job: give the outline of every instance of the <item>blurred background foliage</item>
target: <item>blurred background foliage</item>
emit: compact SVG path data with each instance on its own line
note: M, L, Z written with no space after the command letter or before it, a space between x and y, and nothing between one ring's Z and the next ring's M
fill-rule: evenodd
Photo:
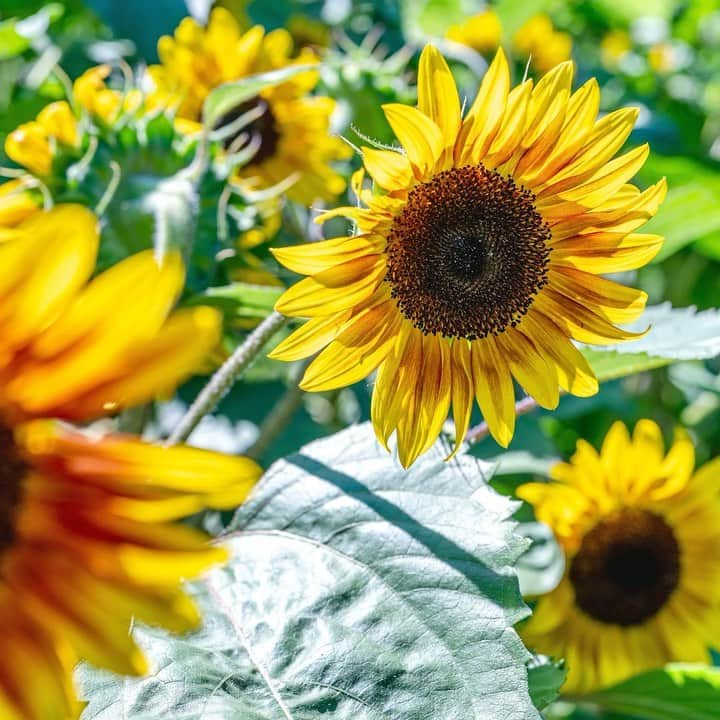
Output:
M670 189L667 200L646 230L666 235L666 246L654 263L625 279L648 291L651 304L669 299L674 306L720 307L720 29L720 3L716 0L544 0L483 2L476 0L217 0L244 22L289 28L297 47L313 47L323 60L320 91L338 100L335 129L353 144L365 144L364 136L384 143L393 141L379 106L388 101L413 102L417 49L431 40L450 58L462 91L470 97L499 42L513 58L516 80L526 72L537 77L549 66L570 57L576 62L578 84L594 75L602 86L602 110L633 104L641 108L640 120L628 144L651 143L652 153L638 180L643 186L667 175ZM4 0L0 5L0 139L50 101L64 96L64 74L72 78L99 62L126 63L136 69L156 61L156 39L173 31L180 18L189 13L204 21L213 4L207 0L68 0L46 3L35 0ZM677 364L604 384L597 396L588 400L564 398L558 411L520 418L513 448L544 456L568 455L579 436L597 444L617 417L632 425L640 417L655 417L669 437L678 422L689 428L697 445L698 462L720 453L720 363L710 360ZM336 392L304 397L292 386L299 369L261 360L246 378L243 389L227 397L216 418L230 435L221 442L240 450L252 443L264 421L286 426L255 450L265 465L311 440L369 416L369 383ZM235 316L240 326L249 327L271 309L278 289L251 286L215 294L214 302ZM307 207L287 206L277 244L319 233ZM255 249L262 264L285 283L292 279L274 264L265 246ZM497 454L498 448L486 439L472 450L485 458ZM218 427L197 433L195 439L217 444ZM180 399L189 402L200 388L198 380L180 391ZM345 167L346 174L360 165L356 157Z

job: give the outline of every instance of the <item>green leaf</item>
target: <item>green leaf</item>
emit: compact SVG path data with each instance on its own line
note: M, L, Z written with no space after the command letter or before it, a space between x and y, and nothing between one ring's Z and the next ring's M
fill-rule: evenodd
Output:
M645 353L620 353L613 351L605 351L594 348L582 348L583 354L590 364L599 382L606 382L642 372L665 366L671 363L671 359L665 358L651 357Z
M541 711L559 697L559 689L565 680L566 672L563 662L555 662L543 657L533 658L528 667L528 675L530 694L536 707Z
M540 720L528 691L526 662L530 659L512 626L527 614L512 566L525 545L508 519L515 505L486 486L489 465L466 455L445 463L447 448L438 444L407 472L379 446L368 423L307 445L300 453L274 464L247 504L239 509L226 542L232 553L231 563L192 586L206 621L201 632L179 639L156 630L138 629L136 634L157 670L148 679L128 680L84 669L81 678L89 704L83 720L114 720L120 713L135 720L236 718L262 720L427 720L496 720L500 718Z
M720 203L716 202L720 194L720 176L716 168L685 157L671 157L652 155L643 169L643 178L654 181L663 176L667 176L669 189L667 196L654 217L642 229L642 233L655 233L664 236L666 242L653 262L660 262L686 246L697 241L719 239L720 227Z
M600 381L606 381L670 364L674 361L713 358L720 354L720 311L713 309L698 312L695 307L673 308L668 302L648 308L638 321L626 326L626 329L637 332L650 328L645 336L634 341L601 347L581 348Z
M203 120L206 127L213 129L216 124L226 113L258 95L262 90L282 83L302 72L318 70L318 65L302 64L285 66L280 69L246 77L238 81L223 84L214 89L208 96L203 107Z
M241 282L236 282L230 285L210 288L202 294L195 296L190 300L190 304L209 304L220 308L227 314L239 319L262 319L268 316L273 310L276 302L285 290L283 286L260 285Z
M685 664L671 664L662 669L653 671L637 676L617 685L583 698L610 712L625 713L644 720L717 720L720 716L720 668Z

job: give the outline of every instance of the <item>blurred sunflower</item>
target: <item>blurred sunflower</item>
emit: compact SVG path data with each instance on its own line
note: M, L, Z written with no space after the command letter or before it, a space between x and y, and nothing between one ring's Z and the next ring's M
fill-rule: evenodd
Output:
M291 361L322 351L306 371L301 387L311 391L328 390L357 382L379 367L372 400L372 420L383 445L396 430L400 460L407 467L435 441L452 405L459 445L468 428L474 395L497 442L507 446L513 434L515 418L513 378L546 409L557 406L559 387L581 397L595 394L598 384L587 362L570 340L609 344L637 336L613 325L636 319L644 309L647 294L601 278L598 274L636 268L648 262L661 247L662 237L632 233L655 213L666 192L664 180L642 192L628 182L648 156L646 144L612 160L631 132L637 113L634 109L615 110L596 122L600 90L593 79L572 95L572 63L561 64L534 86L530 79L511 91L506 56L499 50L464 120L455 84L445 61L434 47L424 49L419 68L419 109L389 103L383 110L404 151L363 148L364 165L381 191L356 190L367 207L344 207L323 216L345 215L357 222L357 235L273 251L279 262L307 277L284 293L275 308L286 315L311 319L272 351L271 357Z
M552 527L567 557L567 573L557 588L540 599L533 614L521 632L526 643L539 652L567 659L569 674L563 690L570 693L583 693L624 680L632 675L675 661L711 663L708 645L719 636L720 622L720 458L710 462L694 473L694 448L689 438L681 432L666 456L660 428L650 420L639 421L631 439L625 426L617 421L608 432L599 455L588 443L581 440L570 462L556 465L551 472L553 483L529 483L518 487L518 495L532 504L538 519Z
M26 182L18 179L5 182L0 185L0 242L3 238L6 230L15 226L28 217L40 211L40 199Z
M288 197L307 206L318 199L331 199L345 189L345 180L329 165L335 160L349 156L349 148L338 138L329 136L330 116L336 104L330 97L309 96L319 79L317 71L304 71L279 84L263 89L258 96L245 101L224 115L217 123L218 127L228 125L248 112L257 116L242 132L254 137L259 146L250 164L240 171L242 178L255 180L255 187L265 188L277 185L294 176L298 178L287 192ZM316 53L304 48L297 57L291 58L293 39L284 28L266 33L260 25L243 32L230 12L223 8L216 8L212 12L206 29L191 18L185 18L175 31L174 37L163 36L157 45L162 65L150 66L149 73L157 89L148 97L151 104L176 106L176 116L185 130L190 132L199 131L203 104L209 93L221 84L296 64L313 64L317 62ZM237 138L231 137L225 139L226 147L231 147Z
M446 38L471 48L482 54L494 51L499 47L502 37L502 27L499 16L493 9L488 9L470 17L463 23L450 26L445 34Z
M548 15L541 13L529 18L513 37L513 50L522 56L530 59L531 66L541 72L548 71L560 63L570 59L572 48L572 38L569 33L555 30L552 21Z
M103 80L110 74L110 66L102 65L89 69L74 82L71 101L56 101L43 108L34 120L20 125L8 135L5 141L5 151L10 158L33 173L42 176L52 174L54 157L60 154L70 155L73 159L79 159L81 151L81 113L86 113L95 120L110 124L116 120L123 111L132 111L139 107L141 99L138 91L134 90L126 94L108 88Z
M184 278L179 255L170 253L159 266L150 252L135 255L90 281L98 246L98 222L91 212L76 204L30 215L5 233L0 250L0 453L0 617L3 627L3 652L0 661L0 716L5 720L65 720L80 713L72 687L71 670L79 658L120 673L139 674L148 668L128 629L135 618L180 632L194 627L200 619L192 602L181 589L181 582L224 558L224 550L208 545L206 535L172 521L206 507L227 508L240 504L261 472L254 462L185 447L171 448L152 446L133 436L84 434L50 417L86 421L153 398L159 392L167 392L197 368L219 339L219 316L210 308L196 308L170 313Z

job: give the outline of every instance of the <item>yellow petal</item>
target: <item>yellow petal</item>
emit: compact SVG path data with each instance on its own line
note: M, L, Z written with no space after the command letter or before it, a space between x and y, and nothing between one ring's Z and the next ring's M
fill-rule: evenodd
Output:
M381 187L389 191L407 188L413 184L413 176L411 166L407 156L396 151L382 150L367 147L363 147L362 152L364 165L370 175Z
M420 111L400 104L385 104L382 108L389 123L399 141L405 150L409 161L413 167L417 178L422 179L426 177L435 166L443 149L443 136L441 130L433 121Z
M504 356L500 351L494 338L491 336L482 340L471 343L472 372L477 401L491 434L501 446L507 447L512 439L515 423L515 397L511 374Z
M463 124L456 148L456 160L460 166L470 161L481 162L497 133L507 106L510 87L510 76L508 64L502 48L498 48L497 52L484 77L475 99L468 112Z
M369 264L363 258L362 262L351 261L349 271L357 275L357 279L347 283L338 282L334 275L334 268L313 277L302 280L287 290L276 303L275 309L285 315L292 317L306 317L323 316L350 309L367 300L373 295L386 275L387 270L384 260L372 260Z
M499 352L503 354L507 361L512 374L529 395L533 397L541 407L552 409L556 408L559 401L559 392L557 378L557 374L540 353L534 343L527 337L514 329L510 328L496 338Z
M348 325L315 359L307 369L300 384L301 389L308 391L318 391L334 389L353 384L367 377L386 357L394 340L402 318L393 301L374 306L358 314Z
M453 147L457 138L461 117L460 105L456 85L446 61L437 49L432 45L427 45L421 54L418 75L418 109L430 118L443 134L445 147Z
M309 357L323 348L336 338L341 329L350 316L350 309L337 315L322 316L310 319L294 332L275 347L267 356L272 359L287 361L293 361Z
M338 265L367 256L380 254L384 249L386 240L378 235L361 235L357 236L333 238L329 240L278 248L271 248L274 257L283 265L294 272L304 275L315 275Z

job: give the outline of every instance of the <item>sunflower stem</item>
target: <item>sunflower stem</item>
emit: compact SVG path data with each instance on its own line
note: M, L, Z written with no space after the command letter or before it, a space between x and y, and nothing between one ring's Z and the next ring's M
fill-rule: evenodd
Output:
M165 445L171 445L186 441L203 417L212 412L238 379L247 371L267 343L288 320L278 312L273 312L259 325L233 353L213 376L197 397L168 439Z
M465 442L469 444L473 444L485 438L489 433L489 427L487 423L483 421L468 431L465 437ZM539 406L534 398L528 396L523 398L515 403L515 412L516 416L527 414Z

